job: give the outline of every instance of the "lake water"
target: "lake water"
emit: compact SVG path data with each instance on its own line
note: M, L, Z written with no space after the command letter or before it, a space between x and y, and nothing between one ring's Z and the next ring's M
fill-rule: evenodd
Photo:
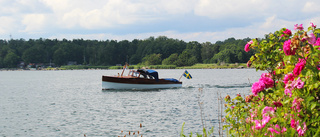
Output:
M247 95L250 94L251 84L258 80L262 72L257 72L253 69L192 69L188 72L192 75L193 79L189 80L183 77L181 78L183 88L175 89L162 89L142 91L133 91L101 90L101 75L115 75L123 70L77 70L55 71L0 71L0 136L84 136L84 133L87 137L94 136L128 136L128 132L138 132L145 137L158 136L170 136L174 137L179 136L183 122L185 122L184 133L196 132L201 133L202 126L200 110L198 102L203 102L203 116L207 127L215 127L215 134L217 134L218 122L218 110L217 99L219 93L223 97L229 95L232 97L239 93ZM179 79L184 70L157 70L160 78L174 78ZM140 129L140 122L142 126Z

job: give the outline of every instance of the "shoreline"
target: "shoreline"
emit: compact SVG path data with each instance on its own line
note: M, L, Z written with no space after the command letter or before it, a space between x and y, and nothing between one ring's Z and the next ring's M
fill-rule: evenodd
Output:
M252 66L248 68L246 64L247 63L236 63L230 64L224 63L222 64L196 64L192 66L185 66L179 67L175 65L146 65L148 66L142 65L132 65L128 66L128 69L137 69L141 68L152 69L253 69L256 67ZM0 69L0 71L49 71L68 70L122 70L123 68L123 66L94 66L76 65L68 65L64 66L52 68L50 67L48 68L40 68L42 67L36 68L4 68Z
M103 69L99 68L93 69L95 68L92 68L88 69L39 69L41 70L36 69L32 70L34 69L29 70L31 69L0 69L0 71L58 71L73 70L123 70L121 69ZM175 68L171 70L178 69L192 69L190 70L195 69L256 69L252 67L248 68L233 68L229 67L231 68ZM165 69L161 69L162 68L158 69L154 69L157 70L167 70ZM170 69L166 69L168 70L170 70Z

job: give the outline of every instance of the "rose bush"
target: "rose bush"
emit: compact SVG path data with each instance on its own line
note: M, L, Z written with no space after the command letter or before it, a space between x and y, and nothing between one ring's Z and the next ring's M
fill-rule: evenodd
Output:
M294 24L294 31L284 28L268 35L267 34L265 39L254 39L245 45L245 51L255 50L256 54L249 59L248 66L253 65L258 70L268 71L263 73L258 81L253 84L251 90L252 94L245 97L237 96L232 100L229 96L225 98L226 104L226 114L225 118L227 123L223 128L227 129L229 134L236 136L320 136L320 72L320 39L318 35L320 35L320 30L311 22L308 30L304 30L303 25Z

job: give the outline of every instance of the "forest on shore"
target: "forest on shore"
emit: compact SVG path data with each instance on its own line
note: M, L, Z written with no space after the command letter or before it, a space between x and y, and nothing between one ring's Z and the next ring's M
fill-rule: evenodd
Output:
M241 39L229 38L223 41L218 41L214 43L209 42L201 43L196 41L186 42L182 40L175 39L164 36L159 36L158 38L150 37L143 40L135 39L131 41L125 40L120 41L112 40L89 40L77 39L69 40L65 39L61 40L53 39L30 39L28 40L20 39L0 40L0 68L17 68L22 61L25 64L50 64L54 64L58 67L64 65L68 65L69 62L74 62L73 65L108 66L113 66L127 62L130 64L151 65L166 65L187 66L191 66L197 63L203 63L207 64L216 63L246 63L254 53L254 51L245 52L244 47L250 38Z

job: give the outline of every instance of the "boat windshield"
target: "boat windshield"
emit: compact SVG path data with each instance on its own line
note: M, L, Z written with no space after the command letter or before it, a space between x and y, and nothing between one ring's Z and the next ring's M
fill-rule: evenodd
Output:
M128 76L136 77L140 77L140 73L136 71L132 70L130 70Z

